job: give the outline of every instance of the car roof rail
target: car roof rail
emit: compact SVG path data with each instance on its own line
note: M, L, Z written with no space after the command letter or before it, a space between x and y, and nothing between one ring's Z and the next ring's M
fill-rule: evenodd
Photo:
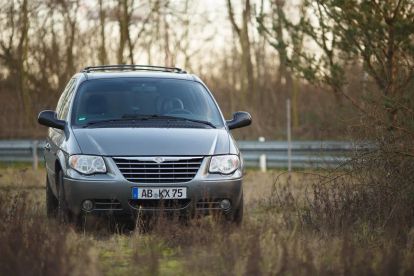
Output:
M170 67L158 66L148 65L120 64L118 65L109 65L93 66L89 66L84 68L79 72L84 73L86 73L104 71L151 71L164 72L183 73L183 74L187 73L187 72L177 67Z

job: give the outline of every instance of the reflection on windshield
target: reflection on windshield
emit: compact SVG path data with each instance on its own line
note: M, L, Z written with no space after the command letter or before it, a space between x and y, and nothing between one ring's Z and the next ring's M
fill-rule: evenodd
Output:
M105 79L89 80L83 83L75 100L73 116L72 121L74 125L84 126L91 122L123 119L127 117L134 118L149 116L162 118L167 116L178 118L183 118L195 121L203 122L218 127L222 126L222 120L217 107L211 97L202 85L193 81L166 79L130 78L118 78L116 79Z

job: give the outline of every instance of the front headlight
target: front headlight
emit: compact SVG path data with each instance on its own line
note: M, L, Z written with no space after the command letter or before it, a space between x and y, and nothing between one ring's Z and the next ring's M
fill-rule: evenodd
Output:
M239 168L240 164L240 160L238 156L236 155L221 155L219 156L213 156L211 159L209 171L212 173L229 174L233 173L234 172Z
M73 155L69 157L69 166L80 173L88 175L98 173L103 173L107 172L105 162L101 156L79 155Z

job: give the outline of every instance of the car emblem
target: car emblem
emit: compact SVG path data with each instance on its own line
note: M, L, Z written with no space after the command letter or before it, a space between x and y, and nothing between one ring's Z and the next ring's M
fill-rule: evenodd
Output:
M157 163L161 163L165 161L164 158L160 157L155 157L153 160Z

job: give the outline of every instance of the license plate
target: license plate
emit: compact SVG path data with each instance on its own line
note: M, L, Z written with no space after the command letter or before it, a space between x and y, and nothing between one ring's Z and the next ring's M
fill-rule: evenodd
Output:
M187 198L187 188L185 187L170 188L160 187L133 187L132 190L132 199L183 199Z

